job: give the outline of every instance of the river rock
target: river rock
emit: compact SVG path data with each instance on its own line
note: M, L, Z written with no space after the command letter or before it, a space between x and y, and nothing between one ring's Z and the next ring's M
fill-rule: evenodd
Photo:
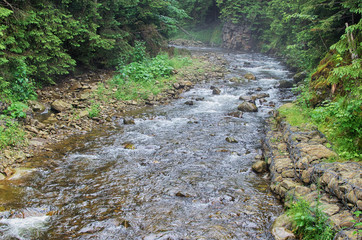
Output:
M272 234L275 239L276 240L296 240L296 238L292 231L289 230L283 227L277 227L272 229Z
M45 105L40 102L31 100L29 101L28 101L31 107L34 112L40 112L40 113L45 111L46 108Z
M126 125L130 125L135 124L135 123L134 119L129 117L125 117L123 120L123 123Z
M293 86L293 82L285 80L283 80L279 82L278 88L292 88Z
M253 95L252 98L257 99L262 99L268 97L270 97L270 95L266 93L261 93L259 94Z
M267 165L265 161L259 161L255 162L252 166L252 168L255 172L260 173L265 172L267 169Z
M72 109L72 105L62 100L56 100L51 104L51 108L54 110L58 112L62 112Z
M245 78L249 80L256 80L255 74L254 76L252 73L248 73L244 75L244 79Z
M225 140L230 143L238 143L238 142L235 138L231 137L227 137Z
M235 112L228 113L228 117L229 116L237 118L242 118L243 117L243 113L239 111Z
M186 100L185 105L189 105L190 106L194 105L194 102L192 101L187 101Z
M302 81L307 77L307 73L305 72L300 72L296 74L293 76L293 79L294 83L298 83Z
M215 87L212 92L214 95L220 95L221 94L221 90L220 89Z
M257 99L253 96L241 96L240 95L239 100L247 101L248 102L255 103L255 99Z
M246 102L244 102L238 106L238 110L240 111L247 112L257 112L258 110L258 109L254 103Z

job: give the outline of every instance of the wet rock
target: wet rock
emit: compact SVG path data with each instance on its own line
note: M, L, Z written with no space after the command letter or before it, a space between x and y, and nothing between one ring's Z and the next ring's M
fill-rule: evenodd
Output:
M292 88L293 86L293 82L285 80L283 80L279 82L278 88Z
M212 92L212 94L216 95L220 95L221 94L221 90L218 88L214 88Z
M125 143L124 145L123 143L124 149L128 149L132 150L136 149L134 145L135 144L129 143Z
M123 120L123 123L126 125L131 125L135 124L135 120L134 119L129 117L125 117Z
M244 62L243 65L244 67L248 67L252 65L251 64L250 62Z
M238 77L231 77L233 78L229 79L230 82L234 82L238 83L242 81L242 79Z
M246 102L244 102L238 106L238 110L240 111L247 112L257 112L258 110L258 109L254 103Z
M247 101L248 102L255 103L255 99L257 99L253 96L241 96L240 95L239 100Z
M51 108L54 110L58 112L62 112L72 109L72 105L62 100L56 100L51 104Z
M46 108L45 105L40 102L32 100L31 100L29 101L28 101L31 107L34 112L44 112Z
M195 104L194 103L193 101L187 101L183 104L191 106Z
M262 94L258 94L251 96L255 99L261 99L265 98L270 97L270 95L266 93L260 93Z
M198 101L203 101L204 99L204 97L199 97L194 100Z
M306 72L300 72L298 73L293 76L293 79L294 83L298 83L304 80L305 78L306 80L307 74Z
M231 137L226 137L226 139L225 140L230 143L238 143L238 142L235 138Z
M254 76L252 73L248 73L244 75L244 79L245 78L249 80L256 80L255 74Z
M252 166L253 171L254 171L258 173L262 173L266 171L267 169L267 165L265 161L259 161L255 162Z
M234 112L228 113L228 117L229 116L237 118L242 118L243 117L243 113L239 111L238 112Z

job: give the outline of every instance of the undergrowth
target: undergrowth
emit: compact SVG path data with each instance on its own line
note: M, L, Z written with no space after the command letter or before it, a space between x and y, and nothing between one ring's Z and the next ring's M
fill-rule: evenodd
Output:
M18 146L23 144L24 142L26 133L25 132L21 127L19 123L13 118L8 116L2 115L0 115L0 149L3 149L9 146Z
M326 214L322 212L320 208L318 202L316 207L311 207L309 203L302 199L294 203L292 203L291 207L287 211L287 215L292 216L295 226L294 231L297 236L304 240L330 240L334 238L335 232L332 227L327 218Z

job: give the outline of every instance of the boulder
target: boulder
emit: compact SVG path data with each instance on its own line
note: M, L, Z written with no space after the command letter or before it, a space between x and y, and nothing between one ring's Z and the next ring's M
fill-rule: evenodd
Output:
M58 112L62 112L72 109L72 105L62 100L56 100L51 104L51 108L54 110Z
M257 99L262 99L268 97L270 97L270 95L266 93L261 93L259 94L253 95L252 98Z
M189 105L190 106L194 105L194 102L192 101L187 101L186 100L185 105Z
M284 80L283 80L279 82L278 88L292 88L293 86L293 82Z
M227 137L225 140L230 143L238 143L238 142L235 138L231 137Z
M238 118L242 118L243 114L242 112L238 111L236 112L227 113L229 114L227 115L233 117Z
M255 103L255 99L257 99L253 96L241 96L240 95L239 100L247 101L248 102Z
M220 89L215 87L212 92L214 95L220 95L221 94L221 90Z
M294 83L298 83L302 81L307 77L307 73L305 72L300 72L296 74L293 76L293 79Z
M253 171L258 172L256 173L261 173L266 171L267 169L267 165L265 161L260 160L260 161L255 162L252 166Z
M125 117L123 120L123 122L126 126L127 125L135 124L135 122L133 118L129 117Z
M45 111L46 108L45 105L40 102L31 100L30 99L29 103L31 107L34 112L40 112L40 113Z
M248 73L244 75L244 79L245 78L249 80L256 80L255 74L254 76L252 73Z
M257 112L258 110L258 109L254 103L246 102L244 102L238 106L238 110L240 111L247 112Z

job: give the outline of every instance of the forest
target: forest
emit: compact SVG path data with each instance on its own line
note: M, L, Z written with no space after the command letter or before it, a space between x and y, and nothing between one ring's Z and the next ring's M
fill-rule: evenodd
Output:
M0 109L4 115L17 118L20 114L14 114L22 103L26 104L28 100L36 99L36 89L55 83L64 76L73 75L96 69L119 69L128 64L137 61L135 53L142 43L148 56L155 57L167 44L167 40L180 34L185 29L197 39L197 33L209 28L218 29L216 38L222 39L222 26L227 23L246 26L250 31L255 51L282 57L287 65L296 72L302 73L306 81L295 90L300 92L299 102L316 122L324 123L328 122L332 138L344 139L340 151L348 159L361 157L362 142L361 83L362 73L361 60L362 48L361 37L362 23L361 19L362 2L357 0L330 1L320 0L260 0L256 1L236 0L103 0L96 1L85 0L0 0ZM7 128L2 126L1 130L3 137Z

